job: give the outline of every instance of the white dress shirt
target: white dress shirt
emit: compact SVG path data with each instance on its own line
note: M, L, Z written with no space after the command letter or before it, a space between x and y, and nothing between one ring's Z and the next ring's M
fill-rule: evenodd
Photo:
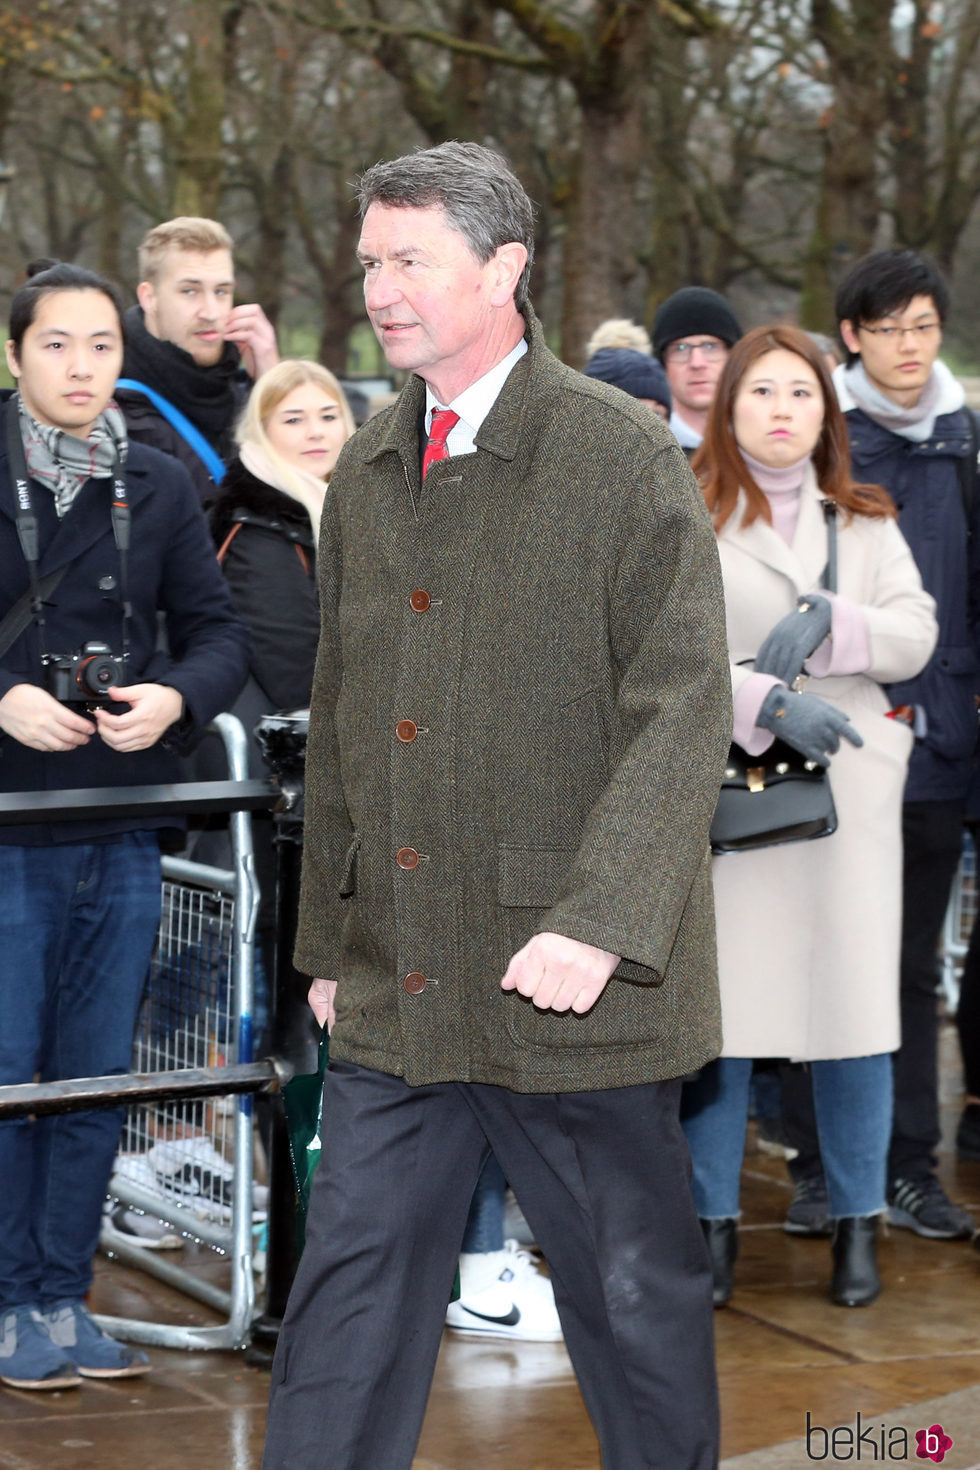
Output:
M427 384L424 426L426 435L431 431L432 412L437 409L449 408L459 415L459 421L450 432L446 442L450 458L475 452L475 438L482 424L492 408L511 370L528 348L527 340L523 338L502 360L448 404L440 404Z

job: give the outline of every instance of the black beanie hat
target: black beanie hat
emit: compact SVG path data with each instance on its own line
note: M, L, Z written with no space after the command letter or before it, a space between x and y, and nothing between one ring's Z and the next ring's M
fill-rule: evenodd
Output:
M652 400L671 409L671 393L664 370L658 362L647 353L625 348L600 348L584 367L584 375L612 384L634 397Z
M742 335L742 329L729 303L715 291L699 287L687 287L673 293L656 311L653 328L653 342L655 355L662 360L664 349L672 342L693 334L713 335L731 347Z

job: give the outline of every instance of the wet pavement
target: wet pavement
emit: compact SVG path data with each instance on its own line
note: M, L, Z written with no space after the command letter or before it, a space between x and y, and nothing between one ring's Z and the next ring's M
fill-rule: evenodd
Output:
M807 1410L814 1425L853 1424L857 1412L882 1432L918 1417L899 1413L908 1405L930 1404L955 1442L945 1462L953 1470L970 1470L980 1464L980 1256L966 1243L930 1242L903 1231L891 1230L880 1247L885 1292L873 1307L855 1312L836 1308L825 1297L829 1268L829 1242L786 1236L780 1226L792 1191L782 1162L752 1151L746 1157L743 1227L733 1303L715 1315L726 1456L740 1458L730 1470L794 1470L809 1463L804 1440ZM0 1470L259 1470L269 1375L248 1365L242 1353L148 1350L154 1370L147 1378L85 1384L81 1389L56 1394L26 1393L0 1388ZM563 1345L456 1340L446 1334L414 1470L598 1470L597 1448ZM207 1310L136 1270L100 1258L92 1300L94 1310L154 1320L204 1324L215 1319ZM959 1109L954 1041L944 1035L945 1083L943 1182L980 1218L980 1164L956 1164L949 1144ZM182 1254L213 1273L213 1257L188 1246ZM908 1463L918 1463L913 1439Z

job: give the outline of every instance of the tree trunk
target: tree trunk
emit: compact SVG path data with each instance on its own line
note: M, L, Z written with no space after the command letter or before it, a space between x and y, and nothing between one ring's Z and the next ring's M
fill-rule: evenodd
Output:
M651 322L658 306L677 289L693 283L689 245L692 222L691 200L685 181L690 108L684 96L686 67L687 40L672 28L663 27L661 37L663 66L651 102L652 121L648 152L653 185L653 221L647 265L647 319Z
M941 108L941 129L937 166L933 171L933 198L929 247L947 273L951 272L955 255L960 239L970 220L980 189L980 159L977 155L977 121L973 103L973 85L980 48L980 0L968 0L964 4L955 35L955 51Z
M929 21L931 0L915 0L911 29L912 41L909 58L895 61L897 68L890 93L889 104L895 188L894 213L896 240L918 251L929 242L931 217L930 198L932 192L929 153L929 100L933 45Z
M346 370L350 333L365 316L363 303L354 288L356 279L352 266L360 233L360 218L355 203L346 196L343 188L344 170L337 169L334 178L335 197L346 202L338 207L332 250L326 251L316 230L302 191L294 181L292 191L293 213L311 265L319 282L322 306L322 323L319 347L319 360L339 376Z
M563 360L577 366L583 363L585 345L597 325L607 318L623 316L625 296L636 268L635 190L641 142L639 93L583 104L580 146L576 173L565 214L561 339Z
M822 43L830 64L828 79L834 90L833 104L825 115L822 169L814 225L808 245L804 268L800 318L802 326L823 332L834 328L833 299L837 284L854 262L873 248L880 212L877 175L877 146L888 112L888 84L894 57L891 38L892 0L855 0L847 14L830 0L812 0L814 36Z
M101 201L99 224L99 272L115 282L126 278L123 259L123 244L127 212L127 201L122 190L115 186L115 180L109 177L103 181L100 175ZM138 124L135 115L121 108L121 118L115 134L113 151L117 160L120 172L128 169L133 146L136 140Z
M253 269L252 291L256 300L260 302L272 325L276 327L281 312L287 247L290 226L293 170L293 156L290 142L284 141L278 151L269 176L260 189L258 218L259 234Z
M357 277L352 268L360 232L360 217L352 202L342 210L338 219L333 249L320 274L323 309L323 322L320 343L320 361L337 375L343 375L346 368L350 335L354 327L365 318L363 299L355 289Z
M572 78L580 106L580 131L577 161L565 215L561 340L563 360L577 366L583 363L586 343L600 321L625 314L628 289L637 272L638 243L636 189L644 147L645 86L649 73L653 33L645 5L623 4L607 16L598 16L606 28L587 43L592 60Z
M223 171L223 126L225 114L226 30L226 7L211 0L196 0L187 7L185 21L188 37L188 70L184 108L174 130L176 169L173 207L176 215L215 217L218 213Z
M884 101L870 89L840 84L835 107L825 132L821 176L814 227L808 245L804 268L800 321L805 328L824 331L833 330L833 300L837 285L856 260L873 249L879 218L875 142L884 123Z

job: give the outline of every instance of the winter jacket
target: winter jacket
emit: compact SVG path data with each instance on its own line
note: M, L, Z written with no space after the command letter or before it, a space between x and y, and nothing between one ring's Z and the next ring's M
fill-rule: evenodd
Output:
M210 516L213 537L218 548L228 543L221 562L235 608L250 630L252 641L250 672L264 695L266 712L307 707L310 699L320 622L315 579L315 547L309 515L301 504L251 474L237 457L231 463Z
M591 1090L676 1077L717 1055L720 1038L708 833L730 738L732 714L717 547L704 504L682 453L662 420L620 392L565 368L546 348L538 321L528 312L529 351L516 363L476 437L477 452L437 462L420 485L419 427L426 385L413 376L395 404L368 422L344 448L328 490L318 549L322 626L310 719L303 879L296 962L308 974L339 978L330 1055L406 1078L412 1086L450 1079L494 1083L522 1092ZM588 1015L546 1013L499 983L511 956L539 931L554 931L625 957Z
M844 1058L894 1050L899 1044L898 965L901 905L901 807L912 734L906 723L885 717L890 703L880 684L913 677L927 662L937 637L932 600L923 590L913 558L893 519L838 516L838 590L862 614L871 662L860 671L809 677L805 690L843 711L865 741L859 749L844 740L830 763L829 776L839 823L836 833L820 840L715 857L714 876L725 1055L739 1057ZM812 467L804 481L791 545L762 517L743 528L744 499L719 533L733 683L736 687L750 677L751 663L772 627L792 612L800 596L817 590L828 555L828 534Z
M913 443L876 423L861 408L851 407L846 412L854 477L860 482L884 485L898 507L900 528L909 545L925 586L936 602L939 637L935 652L922 673L886 686L891 704L919 706L926 726L911 755L905 801L963 800L968 789L977 731L976 695L980 692L980 493L972 496L969 532L961 478L964 461L977 451L965 408L937 417L932 435L922 443Z
M95 737L84 747L62 753L36 751L5 734L0 735L0 789L6 792L156 784L179 779L175 747L232 704L247 675L248 634L235 613L196 494L185 471L170 457L131 443L124 471L132 517L128 583L132 607L128 683L159 681L176 688L186 701L182 724L149 749L131 753L115 752ZM60 522L49 490L34 485L32 500L39 527L40 577L65 564L68 569L49 599L46 611L46 645L50 654L68 654L92 639L105 641L116 654L122 653L119 560L109 516L110 480L89 480ZM89 840L125 831L180 825L180 818L167 814L0 827L0 842L30 845ZM14 499L2 419L9 407L0 412L0 619L20 598L29 586L28 570L17 534ZM33 621L0 659L0 698L21 682L45 686L37 625ZM158 634L158 613L164 614L168 652L164 652Z

